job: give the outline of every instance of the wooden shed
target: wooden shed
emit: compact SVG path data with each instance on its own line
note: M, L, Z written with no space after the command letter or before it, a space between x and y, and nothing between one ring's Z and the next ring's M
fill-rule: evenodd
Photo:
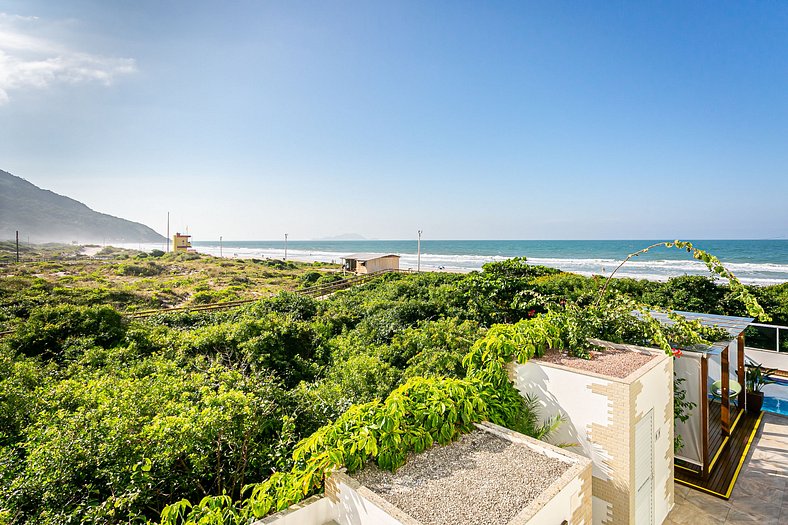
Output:
M342 258L344 262L343 267L348 271L354 272L358 274L369 274L381 271L390 270L398 270L400 256L393 254L365 254L361 253L346 256Z

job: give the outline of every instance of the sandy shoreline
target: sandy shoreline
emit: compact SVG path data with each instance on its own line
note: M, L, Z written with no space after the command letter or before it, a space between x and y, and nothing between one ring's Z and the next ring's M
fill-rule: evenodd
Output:
M685 260L632 260L619 270L615 277L664 282L673 277L688 275L711 276L702 262L691 259ZM467 274L476 271L481 271L484 263L505 261L510 257L497 255L451 254L438 254L421 252L421 271ZM598 275L607 277L620 261L601 259L528 258L529 264L546 266L586 277ZM268 246L233 246L232 242L222 246L199 243L195 248L199 253L231 259L284 259L284 245L274 246L267 242ZM745 284L765 286L788 282L788 265L736 263L723 263ZM352 244L347 246L347 251L306 249L303 245L292 245L288 251L287 259L306 263L317 262L341 264L341 258L357 250ZM393 252L400 256L400 270L416 270L418 263L416 253ZM164 249L164 244L126 244L119 247L149 251L153 249Z

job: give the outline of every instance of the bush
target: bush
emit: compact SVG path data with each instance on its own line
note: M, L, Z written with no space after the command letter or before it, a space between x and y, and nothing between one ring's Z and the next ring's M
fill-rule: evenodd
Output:
M268 313L280 313L289 315L293 320L310 320L314 318L317 312L318 306L318 301L307 296L291 292L281 292L273 297L253 304L247 308L246 313L249 315L264 315Z
M304 274L300 279L300 288L306 288L312 286L321 278L322 274L316 271L309 271Z
M47 408L27 430L23 446L26 456L24 470L12 482L9 502L13 510L23 516L20 520L54 525L68 522L115 523L155 518L173 493L199 499L208 494L225 492L238 498L243 484L260 480L271 472L279 455L277 437L282 428L288 404L286 395L276 381L261 375L246 375L214 365L203 371L182 369L168 360L154 358L124 370L90 372L62 382L46 393L42 402Z
M294 263L286 261L275 259L264 259L266 260L253 259L253 262L278 270L283 270L296 269L297 267Z
M396 336L389 347L382 351L382 359L405 371L405 377L464 377L465 371L461 360L470 350L474 343L483 333L478 324L472 321L464 321L454 318L431 321L424 321L414 328L409 328Z
M149 262L147 265L127 264L121 264L118 268L116 274L124 276L154 276L159 275L164 272L166 268L153 262ZM142 255L148 256L143 253Z
M669 309L710 313L723 313L726 309L722 307L726 294L726 289L716 284L713 279L705 276L694 276L686 275L671 278L662 286L655 290L644 294L643 300L647 303Z
M260 372L271 371L276 373L290 389L302 380L312 380L318 372L321 360L319 335L311 324L280 314L272 313L260 318L245 316L236 321L207 326L193 330L181 343L184 350L190 354L200 354L207 357L216 356L229 363L236 363Z
M322 274L320 278L315 282L315 285L326 285L335 283L340 281L345 280L345 276L338 272L331 272Z
M107 348L121 341L125 333L125 324L118 312L107 306L86 307L82 306L62 305L60 306L43 306L33 311L27 321L21 324L9 339L9 346L18 352L30 356L41 356L48 359L62 360L64 346L70 338L89 337L95 344Z
M0 348L0 450L17 442L21 433L27 426L36 412L39 403L38 388L44 387L47 383L47 370L37 365L34 360L23 358L15 358L7 348Z

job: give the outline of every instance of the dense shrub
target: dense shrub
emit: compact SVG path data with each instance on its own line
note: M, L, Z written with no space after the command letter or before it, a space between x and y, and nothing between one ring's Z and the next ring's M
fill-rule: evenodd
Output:
M29 356L39 355L45 358L62 359L63 349L69 338L80 337L89 337L98 345L105 347L117 344L125 334L125 325L119 313L110 307L104 306L87 307L83 306L61 305L63 306L43 306L33 311L25 323L20 325L9 339L9 346L16 351Z
M481 336L482 332L478 324L472 321L463 321L453 318L422 322L416 327L406 329L395 336L391 344L381 350L381 358L392 365L405 371L407 377L419 376L430 377L434 376L457 377L464 377L465 371L462 365L462 359L468 352L475 341Z
M258 318L246 316L235 321L205 326L192 330L181 342L184 351L191 355L198 354L208 357L213 356L219 357L225 362L248 367L261 372L267 370L275 373L291 388L300 381L314 379L320 367L320 336L312 325L283 314L272 313Z
M670 309L677 309L687 311L703 311L709 313L721 313L725 310L723 305L726 294L726 289L718 285L711 279L705 276L691 276L687 275L669 279L668 283L642 295L642 300L647 303Z
M306 288L312 286L321 278L322 274L316 271L309 271L302 275L300 279L300 284L301 288Z
M340 281L345 280L345 276L338 272L330 272L328 273L323 273L319 279L315 283L315 285L319 286L332 284Z
M286 394L275 380L259 375L246 375L215 365L201 371L185 369L170 361L156 358L142 361L128 369L88 372L60 382L54 389L40 391L45 409L25 431L25 438L21 446L25 453L24 466L19 476L13 480L7 494L17 513L34 522L52 524L103 521L121 522L155 516L174 494L198 499L207 494L227 492L237 497L244 483L259 480L271 472L288 403Z
M37 409L39 401L35 391L48 383L48 369L37 365L35 360L13 355L8 347L0 347L0 449L10 446L18 441L20 435L30 422ZM0 459L0 468L4 465Z
M277 259L264 259L266 260L253 259L253 261L259 264L278 270L285 270L294 269L297 267L291 262L285 261Z
M117 273L118 275L127 276L154 276L159 275L166 269L162 266L153 262L150 262L146 264L122 264L118 266ZM143 256L147 256L147 254L143 253L138 255L138 257Z

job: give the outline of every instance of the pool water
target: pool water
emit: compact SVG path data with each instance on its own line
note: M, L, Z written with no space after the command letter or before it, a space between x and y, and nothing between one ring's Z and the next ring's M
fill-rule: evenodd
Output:
M764 386L764 400L762 410L788 416L788 379L780 378L776 378L775 384Z
M788 416L788 399L765 397L763 405L762 410L779 414Z

